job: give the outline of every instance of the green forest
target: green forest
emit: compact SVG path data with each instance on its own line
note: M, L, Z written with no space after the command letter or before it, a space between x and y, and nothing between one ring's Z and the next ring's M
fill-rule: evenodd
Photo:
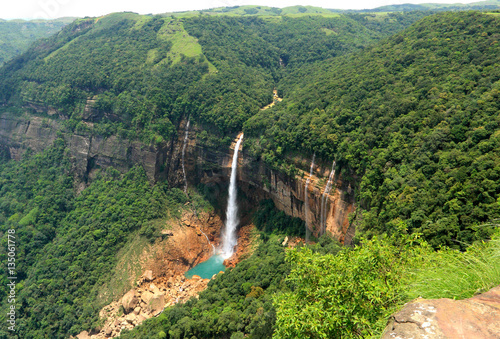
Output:
M121 251L137 239L158 243L163 225L181 218L183 211L202 205L221 213L224 195L214 197L200 181L186 192L166 175L151 179L139 163L130 163L127 171L104 165L82 184L75 173L76 161L71 154L71 135L103 139L116 136L155 149L169 149L184 135L183 125L188 119L195 126L197 147L227 151L238 132L244 132L243 154L288 178L299 177L310 169L297 159L317 159L318 164L336 163L336 174L352 186L357 211L349 217L357 229L353 244L346 247L328 233L289 250L284 244L289 237L305 237L305 221L285 214L268 198L245 203L244 218L255 225L255 250L242 261L211 280L199 297L170 307L131 330L123 330L119 338L375 338L381 335L390 316L416 297L465 299L500 284L500 48L500 13L493 2L472 12L437 6L398 7L369 12L336 12L310 7L277 8L246 6L178 14L140 15L128 12L62 22L43 22L16 46L1 43L13 39L14 23L28 27L36 23L0 22L0 78L0 262L7 263L9 230L16 230L16 333L0 326L0 338L66 338L103 327L98 312L127 290L116 290L103 297L102 288L109 285ZM29 149L16 160L11 145L2 130L11 117L38 118L60 125L54 144L40 152ZM7 265L0 266L0 322L6 324L8 285ZM283 100L266 110L261 109L272 102L275 87ZM221 169L208 163L202 173L209 177ZM157 169L163 171L179 159L166 159ZM188 173L189 180L199 180L199 174Z

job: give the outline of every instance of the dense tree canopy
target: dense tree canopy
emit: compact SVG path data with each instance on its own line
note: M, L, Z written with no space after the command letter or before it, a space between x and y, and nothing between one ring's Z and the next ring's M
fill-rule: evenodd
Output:
M354 172L361 177L358 196L363 207L367 209L363 219L363 226L367 231L390 232L397 219L406 220L411 230L421 232L432 245L462 246L487 235L487 230L474 228L479 224L500 216L497 200L500 193L498 130L499 126L500 54L498 17L476 13L445 13L427 17L409 29L363 51L309 67L303 67L280 84L286 99L270 111L262 112L245 122L245 135L258 138L253 149L278 167L283 160L275 155L278 147L284 152L307 150L324 159L336 159L346 174Z

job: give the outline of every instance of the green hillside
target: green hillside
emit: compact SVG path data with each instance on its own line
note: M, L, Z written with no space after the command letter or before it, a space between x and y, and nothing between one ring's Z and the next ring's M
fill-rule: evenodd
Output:
M142 16L130 13L108 15L97 19L80 19L65 27L63 31L14 60L0 71L0 101L19 107L32 103L57 109L68 118L67 127L75 131L83 126L79 125L87 98L94 98L100 115L93 119L100 132L129 134L132 128L138 131L130 136L146 140L167 140L174 132L173 126L186 114L199 116L201 121L213 124L223 132L239 130L245 120L258 112L259 108L270 102L272 89L281 76L279 57L292 68L301 64L318 61L364 48L371 42L387 35L393 30L401 29L422 16L422 14L394 15L376 25L346 16L330 18L286 18L277 22L270 22L258 17L247 18L205 16L181 19ZM219 115L231 111L232 118ZM212 102L221 94L225 99ZM296 39L286 38L292 31ZM236 83L231 79L242 79Z
M383 6L376 8L370 11L377 12L405 11L416 11L414 10L423 11L427 10L438 11L452 11L475 10L494 10L500 8L500 0L488 0L486 1L482 1L465 4L461 3L449 4L439 4L435 3L417 4L407 4L393 5Z
M260 138L255 146L269 162L278 167L287 163L274 152L279 146L283 153L308 150L309 154L326 159L335 159L346 173L354 173L360 177L358 196L366 211L363 215L363 226L366 231L387 231L399 220L405 220L411 230L423 233L424 237L435 246L463 247L476 240L483 239L488 230L477 228L479 224L499 217L498 154L498 90L500 75L498 71L500 48L498 39L498 17L474 13L445 13L426 18L402 33L364 51L311 67L302 68L280 84L286 99L270 112L263 112L246 122L244 130L246 134Z
M295 6L280 8L264 6L247 5L243 6L223 7L217 8L213 8L197 11L167 13L175 16L186 17L202 14L214 15L235 16L292 16L311 15L332 16L337 16L330 11L331 10L310 6Z
M67 24L73 21L72 17L48 21L35 20L31 21L17 20L0 20L0 66L14 57L26 51L32 43L39 39L46 38L62 29Z

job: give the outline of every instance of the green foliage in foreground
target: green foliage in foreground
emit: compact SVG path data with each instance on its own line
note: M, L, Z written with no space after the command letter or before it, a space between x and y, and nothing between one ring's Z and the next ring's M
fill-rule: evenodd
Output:
M366 337L372 335L374 330L404 298L404 290L400 273L408 270L413 258L420 255L421 248L413 246L415 237L398 238L375 238L352 250L346 247L336 255L317 255L307 248L289 251L286 259L292 266L292 270L287 279L291 291L277 295L275 299L277 306L277 320L275 338L343 338Z
M465 253L445 248L437 252L433 251L427 243L419 241L416 235L405 235L400 227L398 234L365 240L358 246L353 249L345 248L335 256L330 254L319 255L306 248L288 251L286 258L292 269L286 280L289 290L281 294L277 294L274 299L277 316L275 338L344 338L377 337L385 327L389 316L396 311L405 303L419 296L426 298L467 298L478 292L485 291L500 284L500 249L499 232L491 242L471 246Z
M468 248L466 252L459 252L446 248L430 255L424 265L418 270L413 273L414 277L408 291L409 299L420 297L431 299L445 297L455 299L462 299L471 297L475 294L485 292L500 283L500 232L496 231L491 241L484 243L478 243Z

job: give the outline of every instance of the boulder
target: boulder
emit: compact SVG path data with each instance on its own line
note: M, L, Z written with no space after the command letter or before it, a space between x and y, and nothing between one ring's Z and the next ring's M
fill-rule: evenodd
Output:
M155 284L151 283L149 289L152 293L156 294L160 293L160 290L159 289Z
M91 338L88 332L86 331L82 331L81 333L76 336L76 338L81 339L89 339Z
M399 312L392 316L381 339L432 338L440 339L449 338L464 338L487 339L500 338L500 286L485 293L465 300L433 299L428 300L419 298L409 303Z
M153 280L153 274L152 270L146 270L143 275L143 277L144 277L147 282L148 280L148 282Z
M134 290L129 290L122 298L121 303L123 307L125 314L132 312L139 302L138 298L136 296L136 291Z
M144 291L141 296L142 301L147 305L148 305L149 301L153 298L154 294L153 293L148 291Z
M137 324L139 324L143 322L143 321L147 319L146 317L141 314L139 316L138 314L137 320Z
M112 335L113 330L112 329L108 324L107 326L105 326L103 330L104 334L108 337Z
M131 314L128 314L125 318L126 321L130 324L134 324L136 322L137 316L133 313L129 313Z
M165 296L163 295L155 295L150 301L148 305L148 309L151 314L156 314L160 312L164 309L165 305Z

